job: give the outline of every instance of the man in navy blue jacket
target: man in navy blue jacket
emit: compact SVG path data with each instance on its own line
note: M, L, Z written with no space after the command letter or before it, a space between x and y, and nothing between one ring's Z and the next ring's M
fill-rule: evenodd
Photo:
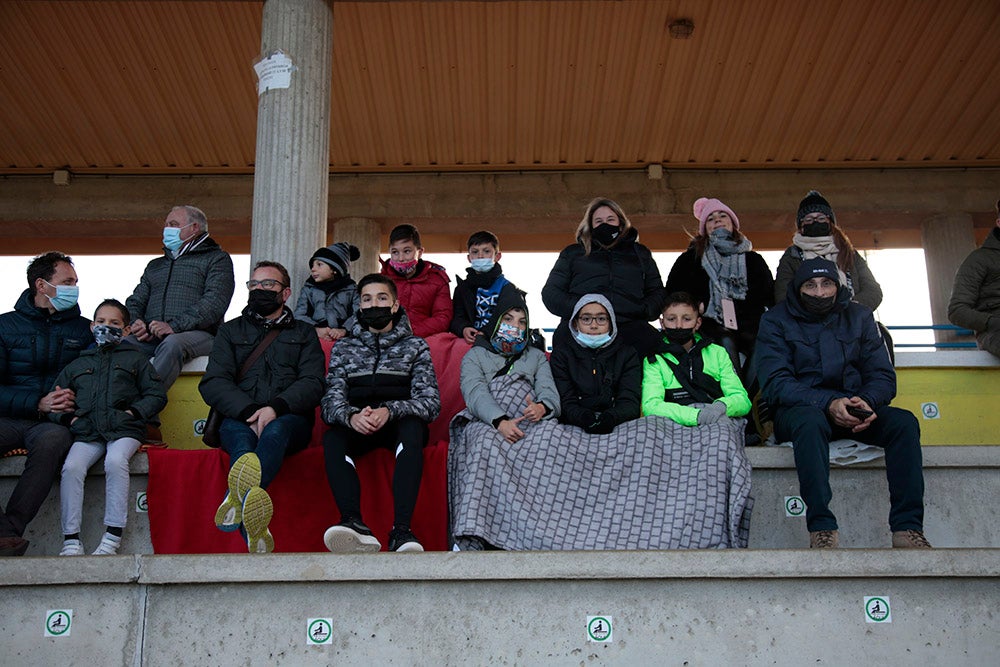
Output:
M13 311L0 315L0 454L23 447L27 452L26 465L4 511L0 511L0 556L19 556L25 553L29 543L22 536L28 523L34 518L60 471L63 460L72 443L72 437L67 427L47 421L49 412L71 412L76 404L73 390L53 386L58 373L94 341L87 318L82 317L77 302L77 276L70 257L54 250L34 258L27 270L28 287L20 296Z
M896 375L889 354L870 309L852 301L835 263L817 257L802 263L789 286L787 298L764 315L757 340L760 382L765 399L774 410L775 436L778 441L792 441L801 494L807 506L806 520L812 548L838 547L838 524L828 505L833 495L829 482L829 442L834 439L849 438L884 448L891 507L889 517L893 547L930 548L923 534L923 479L918 420L908 411L888 406L896 392Z

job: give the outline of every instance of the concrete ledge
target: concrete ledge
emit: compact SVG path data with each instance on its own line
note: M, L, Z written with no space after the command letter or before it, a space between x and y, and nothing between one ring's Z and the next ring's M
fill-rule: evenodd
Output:
M983 350L940 350L923 352L899 350L895 352L895 368L936 367L950 367L987 368L1000 367L1000 359Z

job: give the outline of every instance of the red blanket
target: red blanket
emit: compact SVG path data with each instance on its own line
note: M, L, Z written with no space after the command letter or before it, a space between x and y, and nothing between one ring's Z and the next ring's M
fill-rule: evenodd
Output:
M224 533L214 527L214 513L225 494L229 457L220 450L167 450L149 450L149 478L147 492L151 536L154 552L159 554L245 552L247 547L238 533ZM276 509L270 526L277 552L302 552L325 551L322 537L325 530L339 521L339 515L326 479L321 440L326 427L317 415L317 423L309 448L287 459L268 490ZM413 531L427 550L446 550L448 521L446 475L448 424L452 416L464 408L459 386L460 361L470 346L450 334L440 334L428 338L442 399L442 413L430 426L430 445L425 449L423 477L412 524ZM364 519L385 548L393 516L392 475L395 461L391 450L376 450L356 461L362 492L362 511ZM324 345L327 356L332 345Z

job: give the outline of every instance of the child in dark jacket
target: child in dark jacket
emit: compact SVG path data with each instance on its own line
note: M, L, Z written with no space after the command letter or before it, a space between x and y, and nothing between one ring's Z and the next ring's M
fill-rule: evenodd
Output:
M75 391L75 412L52 413L50 418L69 427L75 439L63 466L60 488L62 523L64 542L60 556L84 555L80 534L85 475L92 465L105 455L106 492L105 533L93 555L112 555L118 552L128 513L129 461L138 449L145 432L145 424L165 407L167 400L165 387L144 353L131 345L121 345L122 339L130 333L130 317L128 309L117 300L109 299L98 305L91 327L97 346L84 352L64 368L56 380L55 387Z
M476 337L482 334L493 314L493 310L504 289L517 289L504 275L499 262L501 255L498 238L490 231L479 231L470 236L467 243L469 266L466 279L458 277L453 296L453 306L454 312L451 322L450 331L471 345L475 342Z
M345 242L339 242L317 250L309 260L310 276L302 287L294 313L295 319L314 325L318 336L322 340L337 340L347 335L350 320L357 306L357 291L355 283L349 272L349 263L360 258L360 250L355 246Z
M618 424L640 417L640 394L642 379L641 361L633 348L617 340L617 328L613 307L608 299L598 294L586 294L578 300L569 324L573 342L565 344L554 350L550 360L553 378L559 391L562 408L561 422L582 427L585 432L595 434L609 434Z
M412 333L406 314L399 304L393 281L384 275L370 274L359 281L359 308L351 335L338 342L331 352L326 392L321 401L323 420L332 427L323 437L325 465L329 483L341 515L341 523L331 527L324 533L324 542L330 551L340 553L379 551L381 544L362 520L360 505L360 484L353 460L380 446L395 450L396 464L393 480L394 522L388 545L389 551L422 551L423 547L411 530L411 520L421 481L424 448L428 438L428 424L437 417L441 406L436 376L427 343Z

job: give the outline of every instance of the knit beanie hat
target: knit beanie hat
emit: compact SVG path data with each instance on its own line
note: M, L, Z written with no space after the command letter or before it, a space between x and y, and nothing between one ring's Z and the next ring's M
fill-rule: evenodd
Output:
M702 197L695 201L693 207L694 216L699 220L699 236L705 236L707 218L713 213L719 211L727 213L732 220L735 230L740 230L740 225L739 220L733 210L720 200L713 198L706 198Z
M344 242L338 242L326 247L320 248L313 254L309 261L311 267L314 260L319 260L329 265L343 276L349 276L349 263L360 258L360 252L358 248L352 244Z
M838 286L842 285L841 277L838 267L832 262L826 259L819 257L815 257L802 262L796 271L793 278L793 285L797 292L809 279L826 277L835 282Z
M834 213L828 201L816 190L811 190L804 199L800 202L797 214L796 222L798 228L802 228L802 221L805 216L811 213L822 213L829 217L831 221L836 222Z

